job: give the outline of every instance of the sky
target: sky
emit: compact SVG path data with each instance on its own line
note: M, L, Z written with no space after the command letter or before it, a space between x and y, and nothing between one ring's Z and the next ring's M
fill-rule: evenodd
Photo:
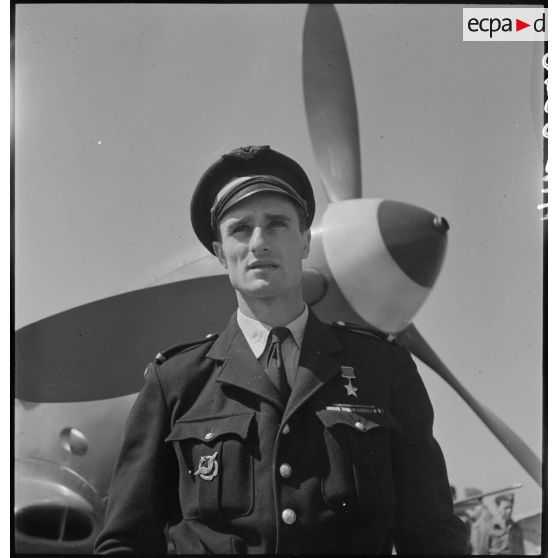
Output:
M268 144L300 161L314 185L318 206L326 205L307 129L302 91L302 35L305 5L113 4L24 4L16 6L15 76L15 325L16 329L60 311L144 285L186 261L195 240L188 217L189 197L199 176L219 155L239 145ZM542 201L543 42L462 42L462 6L445 5L341 5L337 6L351 61L359 118L364 196L409 202L444 216L450 224L448 251L437 285L413 323L462 383L520 435L538 456L542 455L542 212L536 208ZM419 363L419 369L435 407L435 433L445 453L450 480L461 496L466 485L488 490L523 482L515 503L517 514L540 509L541 490L459 398L435 373Z

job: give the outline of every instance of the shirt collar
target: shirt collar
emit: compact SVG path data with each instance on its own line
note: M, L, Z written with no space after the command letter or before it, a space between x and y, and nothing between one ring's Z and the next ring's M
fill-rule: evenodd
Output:
M256 358L260 358L265 350L269 333L273 326L269 325L247 316L237 309L237 322ZM307 305L305 303L303 313L285 326L290 330L291 335L299 350L300 350L308 318L309 312Z

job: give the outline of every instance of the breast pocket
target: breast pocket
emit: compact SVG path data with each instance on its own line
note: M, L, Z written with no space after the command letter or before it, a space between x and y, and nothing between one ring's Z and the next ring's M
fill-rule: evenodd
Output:
M395 494L393 486L391 455L391 436L401 430L398 422L386 411L371 418L362 414L341 411L323 410L316 413L324 427L324 439L328 460L328 467L322 482L322 492L324 499L331 508L342 510L356 509L371 512L376 510L384 512L395 508Z
M226 517L237 517L249 514L252 510L254 497L253 460L253 448L258 445L250 442L250 438L257 435L252 425L255 413L248 413L197 418L185 417L177 421L166 441L174 444L180 466L180 479L179 488L181 505L185 519L201 518L205 520Z

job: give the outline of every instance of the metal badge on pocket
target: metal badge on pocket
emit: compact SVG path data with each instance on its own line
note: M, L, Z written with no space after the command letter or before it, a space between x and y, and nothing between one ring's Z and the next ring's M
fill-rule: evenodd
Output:
M201 479L205 480L210 481L217 476L218 472L218 463L217 458L218 452L216 452L212 455L202 456L200 458L198 469L194 472L194 476L200 476Z

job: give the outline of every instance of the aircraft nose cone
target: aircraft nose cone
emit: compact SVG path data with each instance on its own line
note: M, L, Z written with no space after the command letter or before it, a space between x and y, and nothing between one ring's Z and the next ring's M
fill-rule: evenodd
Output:
M447 233L449 225L446 219L435 215L430 212L405 203L388 200L383 200L378 209L378 223L383 240L390 255L407 276L420 285L429 288L433 286L441 268L447 245Z

